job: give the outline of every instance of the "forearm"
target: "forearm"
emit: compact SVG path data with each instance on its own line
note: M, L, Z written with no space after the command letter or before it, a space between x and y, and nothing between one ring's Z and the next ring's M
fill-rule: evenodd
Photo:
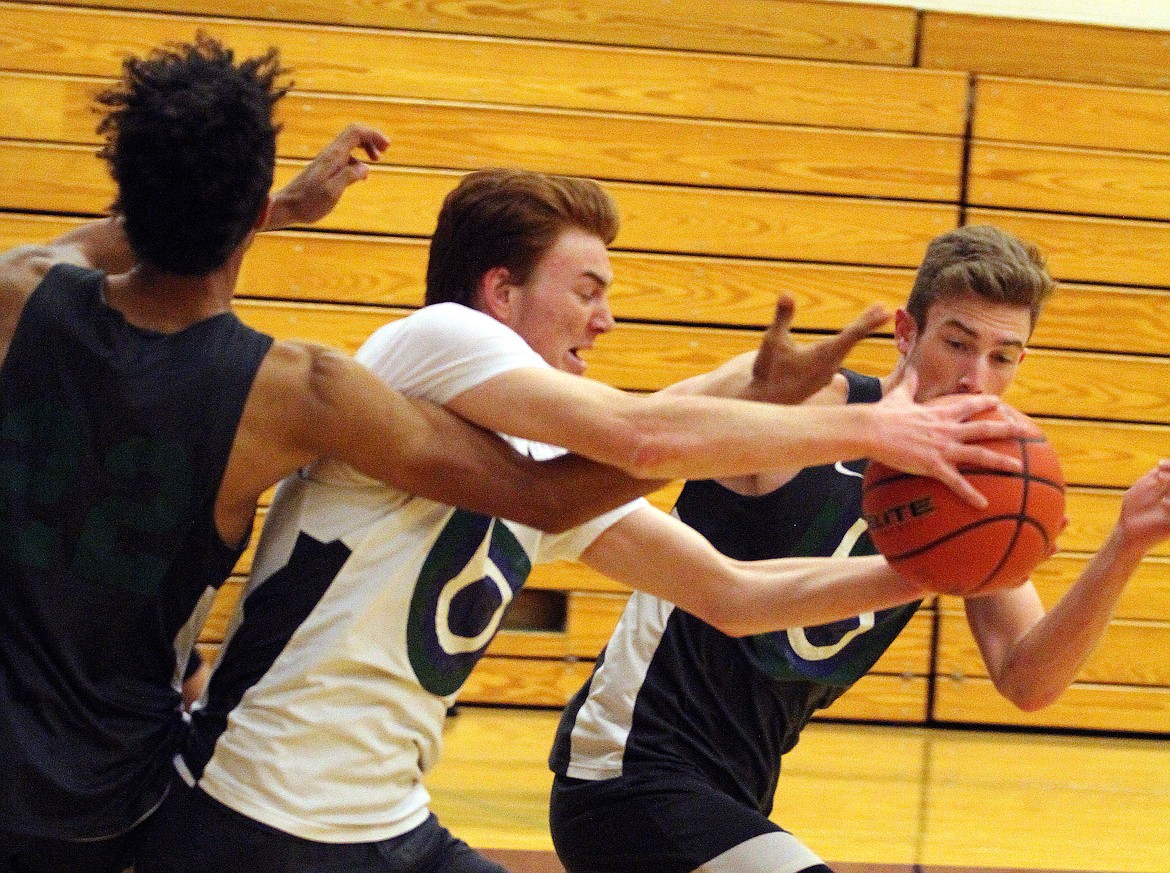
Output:
M665 481L635 478L619 470L573 455L538 462L517 452L506 441L432 404L410 401L427 423L427 436L415 435L420 463L414 463L412 480L405 484L412 493L479 512L512 520L549 532L562 532L663 486Z
M698 397L654 398L634 428L644 434L632 473L663 478L717 478L755 474L766 470L793 469L869 455L875 447L869 417L872 411L863 406L819 407L782 406Z
M1064 597L1027 630L1015 643L1006 647L1002 656L988 666L997 689L1006 698L1024 711L1034 711L1054 703L1075 680L1083 664L1097 646L1111 619L1124 588L1144 554L1141 549L1128 546L1116 529L1102 548L1089 562Z
M731 636L741 636L773 630L816 626L910 603L923 597L926 592L901 577L880 556L851 558L788 558L762 562L741 562L737 566L742 582L737 587L740 596L724 602L717 626Z
M668 600L729 635L741 635L820 624L915 601L924 595L922 590L898 576L881 557L839 558L789 558L756 562L740 562L719 554L701 535L677 519L651 508L630 514L604 532L581 558L596 570L620 582Z

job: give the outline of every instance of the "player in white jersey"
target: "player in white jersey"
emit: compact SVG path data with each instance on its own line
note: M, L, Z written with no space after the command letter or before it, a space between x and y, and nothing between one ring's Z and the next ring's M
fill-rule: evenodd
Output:
M742 634L798 622L812 623L913 601L923 593L893 573L880 557L744 563L724 558L694 531L639 500L563 534L554 535L436 503L381 485L340 464L324 461L284 483L269 514L249 587L202 706L193 715L195 741L176 763L192 789L171 798L155 818L138 873L162 871L499 870L440 828L430 813L422 777L438 756L444 713L497 629L504 610L536 562L578 558L610 576L678 601L729 633ZM605 245L617 234L613 204L594 183L513 171L473 173L447 198L432 245L427 308L374 334L357 357L398 391L439 403L483 426L518 436L513 443L537 458L557 451L552 444L647 475L756 470L781 463L824 461L860 452L942 476L960 487L952 463L995 457L962 441L1021 429L1021 425L962 420L996 401L965 398L927 409L910 402L907 390L861 410L809 410L699 397L638 398L582 378L580 351L613 325L605 294L612 277ZM854 333L818 366L827 381Z

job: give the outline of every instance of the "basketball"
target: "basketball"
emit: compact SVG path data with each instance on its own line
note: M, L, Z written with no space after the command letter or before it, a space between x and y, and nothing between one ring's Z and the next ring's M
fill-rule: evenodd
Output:
M986 594L1023 584L1037 565L1047 558L1063 524L1065 513L1065 485L1059 461L1050 444L1043 438L993 440L981 444L1020 459L1024 467L1018 473L963 467L959 470L989 501L983 511L968 505L937 479L903 473L876 462L870 462L863 479L862 508L872 542L900 574L934 592L968 597ZM974 418L1002 418L993 409Z

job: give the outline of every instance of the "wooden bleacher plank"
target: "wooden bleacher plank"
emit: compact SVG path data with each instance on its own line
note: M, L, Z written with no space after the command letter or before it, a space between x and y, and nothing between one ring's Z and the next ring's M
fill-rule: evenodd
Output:
M1048 419L1039 422L1062 463L1066 479L1070 484L1122 488L1128 487L1166 455L1166 446L1170 433L1164 426L1142 425L1125 425L1108 422L1081 422L1069 420Z
M310 159L348 123L357 119L391 133L393 145L388 158L401 165L468 170L486 166L520 166L539 171L617 180L949 201L959 198L962 143L957 137L835 129L819 127L652 117L470 104L439 104L417 100L358 98L294 93L279 104L279 120L284 124L278 146L283 157ZM98 144L92 98L104 85L86 77L0 74L0 138Z
M841 719L888 722L902 722L921 723L927 719L927 707L928 681L925 677L902 675L888 675L871 673L864 676L828 708L817 713L816 719Z
M893 309L904 303L914 275L908 268L875 268L760 261L729 258L645 254L616 251L611 256L617 277L609 298L616 317L666 322L684 317L691 322L763 327L770 318L778 293L790 293L797 303L796 329L837 330L873 302ZM288 231L258 236L245 263L238 288L238 295L294 300L416 306L423 303L427 240ZM1166 352L1166 337L1170 332L1170 294L1156 289L1106 287L1064 282L1048 303L1031 342L1036 346L1160 355ZM0 249L49 239L78 225L79 219L0 213Z
M1050 270L1057 279L1085 282L1098 282L1116 285L1131 284L1152 287L1170 288L1170 263L1164 254L1170 249L1170 222L1145 221L1034 213L1003 209L969 208L967 212L967 222L993 224L1035 243L1045 252Z
M1093 552L1101 547L1118 518L1122 494L1121 489L1070 487L1066 492L1066 512L1070 523L1057 541L1061 549L1072 552ZM1165 556L1170 555L1170 543L1162 543L1151 550L1150 555Z
M627 594L572 591L568 595L568 610L566 620L566 631L569 641L567 654L572 657L595 659L608 642L628 600Z
M156 12L195 13L208 16L251 18L443 32L699 50L902 65L912 65L917 22L913 10L790 0L706 0L635 2L628 0L562 0L537 6L520 0L501 0L485 15L483 7L469 0L422 6L400 0L322 2L318 0L284 0L258 5L238 0L81 0L77 5Z
M1032 713L1025 713L1015 708L997 693L989 679L940 677L936 686L934 718L939 722L1091 730L1166 733L1170 727L1170 689L1117 685L1098 685L1075 683L1053 705Z
M1165 621L1170 615L1170 560L1162 556L1145 558L1138 566L1122 594L1114 614L1114 618L1153 621ZM1036 568L1031 577L1046 608L1050 609L1061 598L1083 570L1091 555L1083 553L1061 552ZM944 608L957 609L962 605L957 598L943 598Z
M1099 26L1065 22L1045 21L926 11L922 18L919 63L926 68L961 70L1027 78L1074 81L1162 88L1170 86L1170 47L1164 32Z
M238 604L246 583L246 577L239 575L233 575L222 584L213 601L211 609L198 636L198 642L205 644L221 644L224 640L229 622Z
M97 158L93 147L0 141L0 179L20 180L20 184L9 184L0 189L0 208L14 210L39 210L94 215L104 214L115 197L114 187L104 164Z
M288 122L281 139L282 154L309 158L347 123L357 118L391 134L390 159L399 164L469 170L487 166L520 166L539 171L617 180L943 201L958 200L963 146L958 137L685 118L669 118L498 106L437 104L418 101L358 99L292 94L282 107L281 117Z
M1170 187L1170 156L1164 155L1019 144L1005 144L977 140L972 142L968 186L968 201L975 206L1041 210L1060 213L1155 219L1170 219L1170 204L1166 195Z
M915 267L930 239L955 225L958 209L954 205L624 183L605 184L618 202L624 222L615 246L642 250ZM113 196L113 185L92 149L78 146L27 143L0 140L0 176L23 179L21 186L6 186L0 193L0 209L52 211L94 215L104 212ZM353 188L319 227L332 230L422 236L430 233L443 198L464 174L458 172L374 166L367 181ZM284 185L303 167L305 162L282 160L277 165L276 186Z
M94 99L107 85L110 80L63 76L0 71L0 138L38 140L54 142L81 144L97 142L96 126L101 116L96 112Z
M977 139L1161 153L1170 153L1170 90L1118 87L980 75L976 81L972 134Z
M935 610L929 606L924 606L913 616L911 620L873 667L871 672L900 676L924 676L930 672L930 654L935 616Z
M589 677L594 663L587 660L560 661L544 659L487 656L479 661L460 695L460 702L542 706L561 708ZM820 718L859 719L920 722L925 719L927 680L922 677L868 674L829 708L819 714Z
M592 661L538 659L492 656L485 656L477 664L460 693L459 701L561 708L589 677L593 667Z
M95 76L114 76L124 55L140 55L165 42L192 38L199 27L232 45L240 56L256 55L276 44L299 90L642 113L660 115L782 122L959 135L964 130L967 87L965 75L915 69L815 63L758 57L358 28L347 28L5 2L0 3L0 69Z
M1157 355L1165 355L1170 348L1165 340L1170 334L1170 293L1158 289L1109 287L1060 282L1056 292L1046 304L1031 341L1033 345Z
M1107 627L1099 644L1078 672L1078 681L1086 683L1123 685L1170 686L1170 660L1165 655L1170 642L1170 622L1141 621L1114 619ZM987 671L962 611L942 610L941 615L937 669L940 675L955 677L987 677Z

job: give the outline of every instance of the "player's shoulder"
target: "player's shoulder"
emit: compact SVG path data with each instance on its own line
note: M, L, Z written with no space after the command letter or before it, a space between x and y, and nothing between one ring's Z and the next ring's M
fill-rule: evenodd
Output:
M7 296L28 296L55 264L64 262L57 249L45 245L23 245L0 254L0 292Z
M263 360L257 375L258 389L280 394L288 400L299 398L310 400L360 367L351 357L334 348L310 342L276 339L271 345Z

